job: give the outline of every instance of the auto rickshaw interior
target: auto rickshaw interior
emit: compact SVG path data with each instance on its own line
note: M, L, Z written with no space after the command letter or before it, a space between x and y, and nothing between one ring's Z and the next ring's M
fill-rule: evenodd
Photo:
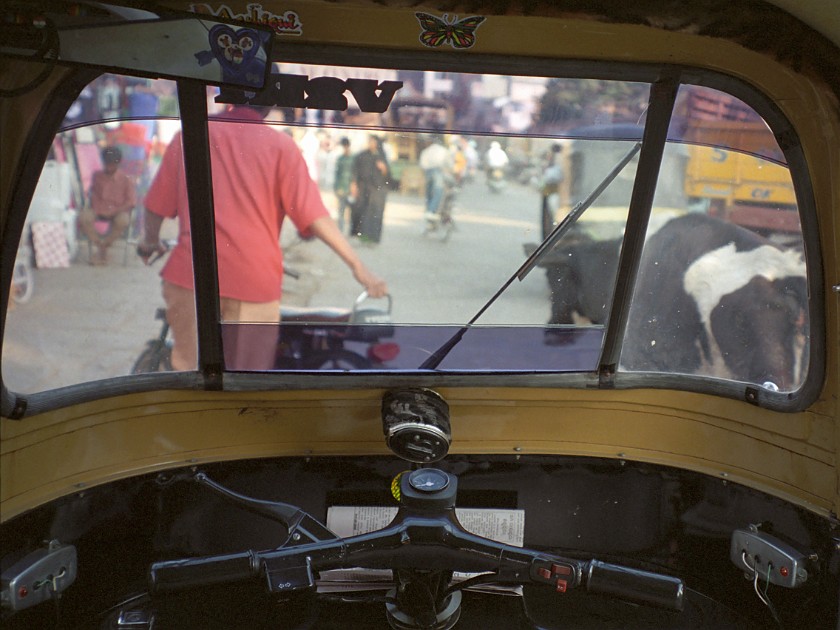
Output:
M293 373L319 371L415 372L429 367L426 360L455 336L459 341L435 363L436 374L451 373L458 382L522 382L522 374L542 384L615 387L668 386L719 393L778 409L804 409L817 392L822 375L821 324L811 318L819 293L808 289L821 277L816 239L807 240L809 193L802 155L795 142L782 150L776 138L791 136L785 122L770 102L727 76L680 77L679 70L627 65L618 80L615 65L542 63L543 75L478 74L485 61L464 63L472 72L404 69L385 53L365 54L366 65L338 66L299 62L297 58L326 56L287 46L283 61L274 61L268 88L251 96L237 88L179 88L174 81L105 73L86 81L54 134L23 228L21 247L40 264L84 271L91 248L76 228L103 145L116 145L124 155L121 167L137 181L137 200L122 246L124 265L107 267L92 286L60 296L66 309L144 315L141 332L120 316L97 322L95 332L58 312L10 311L6 337L38 338L38 348L4 346L8 388L36 398L52 389L161 368L162 362L135 361L157 325L147 305L157 297L156 274L141 269L132 251L143 231L143 198L173 137L187 119L240 122L243 103L264 111L266 125L296 138L324 195L331 200L338 140L347 139L354 154L362 152L370 135L380 136L389 164L387 225L376 251L364 252L372 267L397 270L403 290L374 310L388 321L357 319L342 341L344 363L321 354L298 361L284 355L282 338L313 324L289 313L276 328L280 344L273 365L249 364L247 354L221 343L244 329L262 330L265 325L225 320L218 338L202 340L202 354L216 357L227 372L289 372L283 383L300 382ZM453 153L454 232L424 228L425 181L418 155L438 139ZM352 304L359 287L338 264L321 272L316 291L289 276L283 282L286 304L328 308ZM485 156L494 144L506 155L503 188L495 193ZM289 220L282 234L291 270L300 239ZM550 157L563 175L555 185L543 181ZM130 281L144 286L130 295L103 289ZM178 227L174 220L164 224L164 235L177 243ZM350 225L344 232L364 246L366 237ZM69 350L80 355L76 361L55 361ZM345 328L320 318L319 330ZM653 133L659 134L656 154L648 153ZM198 310L214 312L214 294ZM486 210L469 208L478 195Z
M7 111L37 106L39 124L27 133L14 184L3 196L2 279L10 298L2 320L2 409L7 473L32 470L38 436L50 445L49 482L7 481L1 530L2 618L9 628L355 627L730 628L837 626L839 546L826 476L834 470L828 436L825 265L812 164L781 99L735 73L652 55L508 54L479 44L499 36L503 15L460 16L392 8L395 32L412 32L411 44L354 46L353 38L303 36L307 5L340 15L346 3L299 2L269 27L220 10L192 31L193 15L136 2L127 7L56 3L4 10L0 59L22 70L19 80L0 69ZM220 317L220 177L211 155L213 125L255 125L292 137L334 219L365 264L387 278L390 294L381 300L368 299L335 255L285 221L279 235L285 269L279 324ZM187 221L164 220L161 236L172 247L190 230L199 358L191 369L171 369L171 341L159 276L171 253L146 266L135 251L143 238L146 196L172 143L183 142ZM344 146L360 155L373 135L380 141L388 168L381 233L372 241L337 198L336 165ZM106 148L116 148L137 195L124 230L107 241L107 222L97 218L108 256L78 226ZM428 215L424 149L445 146L447 222ZM243 43L249 69L242 72L216 44L224 37ZM582 40L589 36L573 18L519 16L558 21ZM270 364L253 356L270 339ZM242 144L234 158L246 164L252 147ZM800 458L782 471L786 446ZM622 425L627 448L614 449Z

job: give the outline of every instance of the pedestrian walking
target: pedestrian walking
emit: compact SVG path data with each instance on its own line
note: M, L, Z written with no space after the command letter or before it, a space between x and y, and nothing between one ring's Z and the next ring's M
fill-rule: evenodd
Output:
M359 238L362 243L377 244L381 239L383 220L391 176L391 172L381 139L372 134L368 140L368 148L354 158L354 175L351 193L356 200L351 213L351 233Z
M337 202L337 222L339 229L343 232L349 221L345 221L346 215L350 213L355 199L351 194L351 185L353 181L354 165L354 159L351 153L351 143L347 137L342 137L339 142L341 154L336 158L334 178L334 191Z

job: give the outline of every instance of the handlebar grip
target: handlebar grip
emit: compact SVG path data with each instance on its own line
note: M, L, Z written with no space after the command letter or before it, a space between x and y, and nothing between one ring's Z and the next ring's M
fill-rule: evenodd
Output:
M682 580L673 577L592 560L590 561L586 582L587 589L594 593L601 593L634 602L679 611L683 609L684 586Z
M257 575L260 569L260 559L251 551L230 555L177 560L154 563L149 570L149 583L151 591L176 591L186 589L249 579Z

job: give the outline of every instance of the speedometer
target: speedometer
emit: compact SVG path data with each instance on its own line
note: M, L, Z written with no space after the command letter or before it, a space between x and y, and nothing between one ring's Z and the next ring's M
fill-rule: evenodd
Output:
M438 492L447 488L449 484L449 476L443 471L436 469L418 469L410 473L408 480L409 484L413 489L421 492L430 493Z

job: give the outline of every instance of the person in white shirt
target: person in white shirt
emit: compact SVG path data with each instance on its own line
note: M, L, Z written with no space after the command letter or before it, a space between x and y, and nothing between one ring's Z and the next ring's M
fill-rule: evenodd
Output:
M425 219L432 221L437 219L439 208L442 201L445 189L445 177L453 170L454 162L452 154L445 146L441 137L435 137L429 145L421 151L419 158L419 165L424 173L426 181L426 196Z
M486 161L487 165L490 170L499 169L503 169L509 164L509 159L506 153L498 141L492 141L486 155Z

